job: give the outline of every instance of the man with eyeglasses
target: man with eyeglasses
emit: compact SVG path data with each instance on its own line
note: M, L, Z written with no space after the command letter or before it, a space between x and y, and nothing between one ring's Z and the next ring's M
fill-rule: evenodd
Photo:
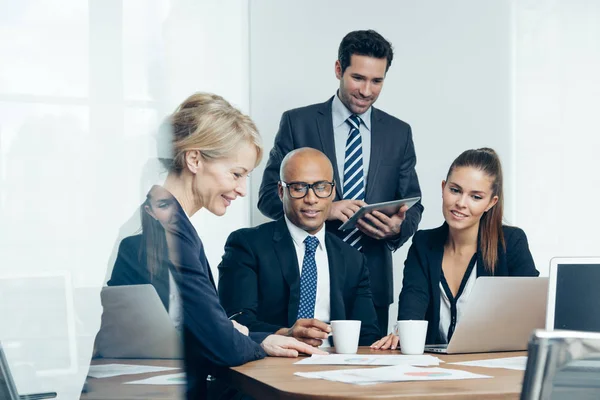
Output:
M364 255L325 229L325 222L331 207L335 185L331 162L322 152L307 147L289 152L281 164L278 192L283 205L284 215L276 221L236 231L230 235L225 246L225 253L219 267L219 296L226 313L251 330L292 336L313 346L328 345L329 321L351 319L362 321L359 345L369 345L379 338L379 328L370 290L369 275Z

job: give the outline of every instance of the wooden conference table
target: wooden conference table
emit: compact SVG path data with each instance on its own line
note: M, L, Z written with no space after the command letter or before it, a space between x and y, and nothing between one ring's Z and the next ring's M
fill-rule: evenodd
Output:
M275 358L271 357L229 369L225 379L246 393L258 399L422 399L432 398L441 399L519 399L524 372L515 370L447 365L453 362L522 356L527 352L509 352L507 353L488 353L453 355L436 355L445 362L439 367L457 369L494 377L490 379L476 379L449 381L431 381L386 383L367 386L363 386L298 377L293 374L299 371L305 372L338 369L365 368L371 367L343 366L330 366L293 365L298 359ZM167 375L181 371L172 370L159 373L153 373L100 379L88 378L89 392L82 395L82 399L90 400L163 399L178 399L183 395L183 385L171 386L131 385L122 383L160 375ZM94 361L94 364L121 363L144 365L181 366L180 362L175 360L113 360L104 359ZM400 354L396 351L373 351L366 347L359 350L359 354Z

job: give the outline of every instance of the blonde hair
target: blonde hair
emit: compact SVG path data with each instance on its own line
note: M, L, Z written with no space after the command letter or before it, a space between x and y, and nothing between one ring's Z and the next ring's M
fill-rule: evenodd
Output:
M199 150L204 159L213 160L225 158L235 153L241 144L245 142L255 146L257 154L256 166L261 160L263 151L259 133L254 123L249 116L244 114L220 96L214 94L198 92L192 95L179 105L172 115L168 118L163 127L163 132L168 138L166 145L169 149L169 155L161 158L161 152L159 148L159 158L169 171L180 172L185 168L185 152L192 150Z

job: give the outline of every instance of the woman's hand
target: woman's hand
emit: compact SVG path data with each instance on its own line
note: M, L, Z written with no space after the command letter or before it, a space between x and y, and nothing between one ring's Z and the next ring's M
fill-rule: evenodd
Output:
M390 333L390 334L375 342L371 345L371 349L382 350L392 349L393 350L397 348L399 340L399 337L392 333Z
M299 353L323 355L327 355L328 353L310 345L299 341L293 337L289 337L273 334L266 337L260 345L269 356L285 357L289 357L293 358L298 357Z
M232 320L232 322L236 330L237 330L241 333L246 336L248 336L249 332L249 329L245 326L241 324L234 320Z

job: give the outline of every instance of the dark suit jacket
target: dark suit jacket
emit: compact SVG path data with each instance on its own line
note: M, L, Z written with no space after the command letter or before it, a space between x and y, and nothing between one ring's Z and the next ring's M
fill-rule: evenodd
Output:
M435 229L418 231L414 237L405 263L403 285L399 298L398 320L425 319L429 322L426 342L432 344L442 343L439 334L440 304L440 284L444 246L448 236L448 225L445 224ZM506 252L499 243L498 252L498 261L493 276L539 276L529 249L527 239L523 230L515 227L503 226ZM490 272L486 269L478 245L477 260L477 277L484 276L490 276Z
M195 229L178 202L174 201L176 205L173 218L165 229L169 245L168 250L168 263L172 274L176 282L181 299L184 325L184 361L187 378L187 399L206 399L206 376L218 374L219 367L237 366L247 362L263 358L266 354L259 344L268 334L258 332L247 337L236 330L220 304L212 276L202 243Z
M371 117L371 151L365 199L366 203L374 203L422 195L415 170L416 158L410 125L378 109L373 107ZM296 148L307 147L318 149L328 156L333 165L335 182L340 183L335 151L332 116L332 98L326 102L288 111L282 116L278 133L265 170L259 193L258 207L264 215L273 219L279 219L283 214L282 204L277 193L280 164L286 154ZM374 303L380 307L386 307L393 302L393 281L391 249L396 250L413 235L420 221L423 208L420 202L408 211L399 235L386 241L376 240L365 236L362 252L366 257L369 270ZM342 224L338 221L327 221L327 229L340 237L345 234L337 229ZM336 185L335 201L342 199L341 187Z
M169 283L168 264L164 268L160 268L157 274L152 278L147 266L147 261L145 249L144 236L141 234L124 238L120 243L117 256L110 279L106 285L111 286L135 285L144 284L151 284L155 289L167 311L169 307L169 298L170 290Z
M297 256L293 241L284 219L254 227L233 232L228 238L223 259L219 267L219 294L222 304L228 315L244 311L236 320L253 331L274 332L283 327L291 327L296 321L300 296L300 277ZM356 250L331 233L326 232L325 239L329 264L330 280L330 320L356 319L362 321L361 328L360 345L369 345L379 338L379 330L369 284L369 276L363 256Z

